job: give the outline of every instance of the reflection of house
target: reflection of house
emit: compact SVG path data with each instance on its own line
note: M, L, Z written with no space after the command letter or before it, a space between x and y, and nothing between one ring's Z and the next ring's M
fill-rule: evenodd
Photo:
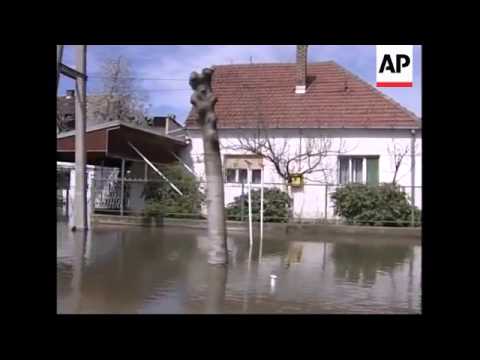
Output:
M218 100L215 110L218 117L219 135L227 185L225 197L227 203L240 193L240 183L248 178L258 184L261 165L265 166L264 183L283 183L283 179L278 175L272 163L260 158L250 170L241 157L252 153L232 148L239 145L239 138L254 140L259 128L268 130L269 138L280 147L287 141L287 154L304 153L309 142L325 138L331 142L330 151L343 150L340 154L331 153L326 156L324 162L327 171L310 174L305 179L305 186L294 192L294 216L306 218L324 217L324 209L325 189L314 184L343 184L351 182L373 183L392 182L394 170L394 160L388 149L394 146L411 150L412 142L416 143L416 167L412 163L410 155L405 157L398 172L398 184L405 186L421 186L421 121L416 116L346 69L333 62L307 63L307 50L297 52L297 64L255 64L215 66L212 82L213 91ZM192 141L191 158L196 174L204 175L202 135L192 111L185 122ZM421 190L417 189L414 203L421 207ZM334 215L331 201L328 207L329 216ZM415 175L415 183L412 185L412 170ZM336 190L332 185L328 191Z

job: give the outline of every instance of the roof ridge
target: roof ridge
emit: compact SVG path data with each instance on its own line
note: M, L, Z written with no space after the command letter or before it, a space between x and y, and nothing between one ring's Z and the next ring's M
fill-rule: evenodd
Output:
M223 67L231 67L240 66L244 67L255 66L279 66L292 65L296 65L296 63L294 62L273 62L269 63L265 62L266 63L246 63L230 64L226 64L212 65L212 68ZM326 64L333 63L337 64L332 60L327 60L329 61L309 62L308 61L307 66L309 65L313 65Z
M390 103L398 109L405 113L417 123L421 128L421 122L420 124L421 119L414 113L406 108L396 101L391 97L382 92L368 82L349 70L345 67L335 62L334 63L335 65L348 74L357 80L368 86L370 90L380 95L384 98Z

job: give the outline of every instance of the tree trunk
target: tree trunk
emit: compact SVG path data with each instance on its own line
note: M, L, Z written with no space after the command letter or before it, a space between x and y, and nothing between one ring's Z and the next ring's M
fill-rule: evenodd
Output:
M226 238L226 232L224 198L224 191L222 169L219 142L217 131L217 119L214 111L214 107L217 100L211 89L211 77L213 73L213 69L204 69L201 74L193 72L190 77L190 85L194 91L194 93L191 98L191 102L197 115L197 121L201 127L202 131L204 150L204 159L207 184L207 212L209 245L208 264L227 264L228 260L228 256Z
M211 314L216 314L223 313L223 308L224 304L225 294L227 279L227 273L228 269L224 266L209 266L208 273L208 283L206 305L206 313Z

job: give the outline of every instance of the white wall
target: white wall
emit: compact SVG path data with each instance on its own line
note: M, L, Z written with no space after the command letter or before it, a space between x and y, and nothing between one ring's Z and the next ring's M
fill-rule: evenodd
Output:
M371 129L278 129L269 131L270 137L274 138L276 146L281 147L286 139L289 153L293 154L305 145L307 139L316 139L325 138L331 141L330 151L342 149L342 155L374 155L379 156L379 182L391 182L394 174L394 162L393 157L389 152L389 148L393 149L394 144L399 147L407 147L410 151L411 141L411 135L410 130L391 129L387 130ZM301 218L323 218L325 214L325 179L323 174L316 174L308 175L303 188L292 192L294 200L294 216ZM189 130L188 135L191 139L191 148L182 155L193 168L196 174L201 180L205 180L205 176L203 160L203 144L200 130ZM219 133L222 157L229 154L249 154L244 151L230 150L231 145L238 145L238 138L252 136L252 131L241 129L220 129ZM402 186L411 186L411 158L409 153L403 160L397 175L397 183ZM421 151L422 147L421 130L416 130L416 147L415 186L422 186L421 170L422 162ZM265 164L264 183L268 186L282 186L283 180L276 172L273 165L266 159ZM329 171L327 178L328 183L337 185L337 162L338 154L332 154L325 159L325 164ZM225 199L226 205L241 193L241 185L225 184ZM415 194L415 204L421 208L421 189L417 188ZM333 217L333 210L332 203L328 202L327 207L327 214L329 218ZM329 192L333 192L335 188L329 186ZM409 188L406 193L411 193Z

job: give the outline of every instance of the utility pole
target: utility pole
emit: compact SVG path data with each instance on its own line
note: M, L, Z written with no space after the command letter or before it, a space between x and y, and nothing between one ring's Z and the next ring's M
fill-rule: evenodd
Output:
M58 93L59 78L60 80L61 67L63 54L63 50L64 46L62 45L57 45L57 91Z
M75 112L75 172L76 176L75 187L74 210L74 225L77 230L87 229L87 207L86 184L86 151L85 144L86 122L86 78L83 76L77 76L76 81ZM77 45L76 50L76 70L82 74L86 74L86 57L87 45Z
M74 228L79 230L88 229L87 218L87 205L86 182L86 149L85 144L86 122L86 83L87 79L86 72L86 59L87 45L76 45L76 69L70 68L62 63L63 51L64 45L57 45L57 93L58 89L59 79L61 74L66 76L76 81L75 112L75 189L73 206Z

